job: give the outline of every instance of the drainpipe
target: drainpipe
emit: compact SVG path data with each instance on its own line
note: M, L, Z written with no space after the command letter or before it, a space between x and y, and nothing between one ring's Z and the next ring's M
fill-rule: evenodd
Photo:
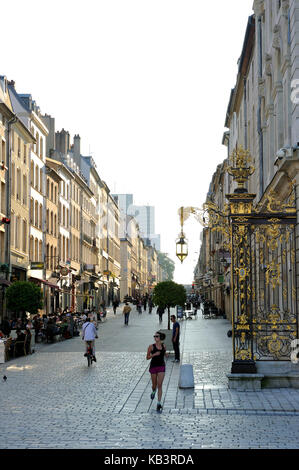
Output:
M259 174L259 178L260 192L259 197L263 196L264 190L264 173L263 150L263 138L262 123L261 106L262 102L262 98L263 97L259 96L258 101L258 114L257 118L258 122L259 149L259 167L260 169ZM258 79L262 78L262 19L260 15L258 18Z

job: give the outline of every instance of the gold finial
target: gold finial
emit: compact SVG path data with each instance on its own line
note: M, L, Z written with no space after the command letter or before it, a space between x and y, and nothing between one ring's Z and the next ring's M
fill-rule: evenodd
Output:
M242 146L237 146L235 150L232 153L230 157L230 166L227 167L227 171L233 178L238 184L238 188L234 192L241 193L248 192L244 186L249 177L254 173L255 167L249 164L253 161L249 151L244 149Z

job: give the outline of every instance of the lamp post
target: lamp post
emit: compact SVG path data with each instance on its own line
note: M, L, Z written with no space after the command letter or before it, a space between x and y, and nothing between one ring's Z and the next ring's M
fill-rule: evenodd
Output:
M184 213L184 209L182 206L180 209L181 233L179 234L179 238L176 241L176 255L183 264L184 259L188 256L188 245L183 231Z

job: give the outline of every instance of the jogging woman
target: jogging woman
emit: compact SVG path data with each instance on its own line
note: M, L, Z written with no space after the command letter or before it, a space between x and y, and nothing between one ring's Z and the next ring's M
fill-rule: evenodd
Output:
M154 336L155 343L148 347L147 356L147 360L151 359L149 371L151 375L152 385L152 392L150 398L153 400L155 396L156 390L158 387L158 396L157 411L162 412L161 398L162 400L162 386L165 374L165 364L164 357L166 353L165 345L161 342L165 339L165 333L156 332Z

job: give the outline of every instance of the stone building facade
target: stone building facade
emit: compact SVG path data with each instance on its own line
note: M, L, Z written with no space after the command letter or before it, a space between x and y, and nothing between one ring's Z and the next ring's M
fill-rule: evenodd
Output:
M250 152L255 170L248 183L248 192L256 194L255 204L263 205L272 191L279 195L282 201L286 198L290 182L295 180L297 188L299 180L299 87L299 5L297 0L254 0L254 14L249 17L241 55L238 64L237 82L231 92L225 120L225 131L222 142L227 148L227 155L230 156L237 146L242 146ZM207 228L202 231L202 242L199 260L195 270L195 281L201 292L208 298L214 300L218 308L224 308L227 317L231 319L231 304L232 298L231 287L230 257L223 243L223 236ZM207 201L213 201L223 212L227 203L226 195L234 192L235 185L225 169L227 160L218 166L210 185Z

